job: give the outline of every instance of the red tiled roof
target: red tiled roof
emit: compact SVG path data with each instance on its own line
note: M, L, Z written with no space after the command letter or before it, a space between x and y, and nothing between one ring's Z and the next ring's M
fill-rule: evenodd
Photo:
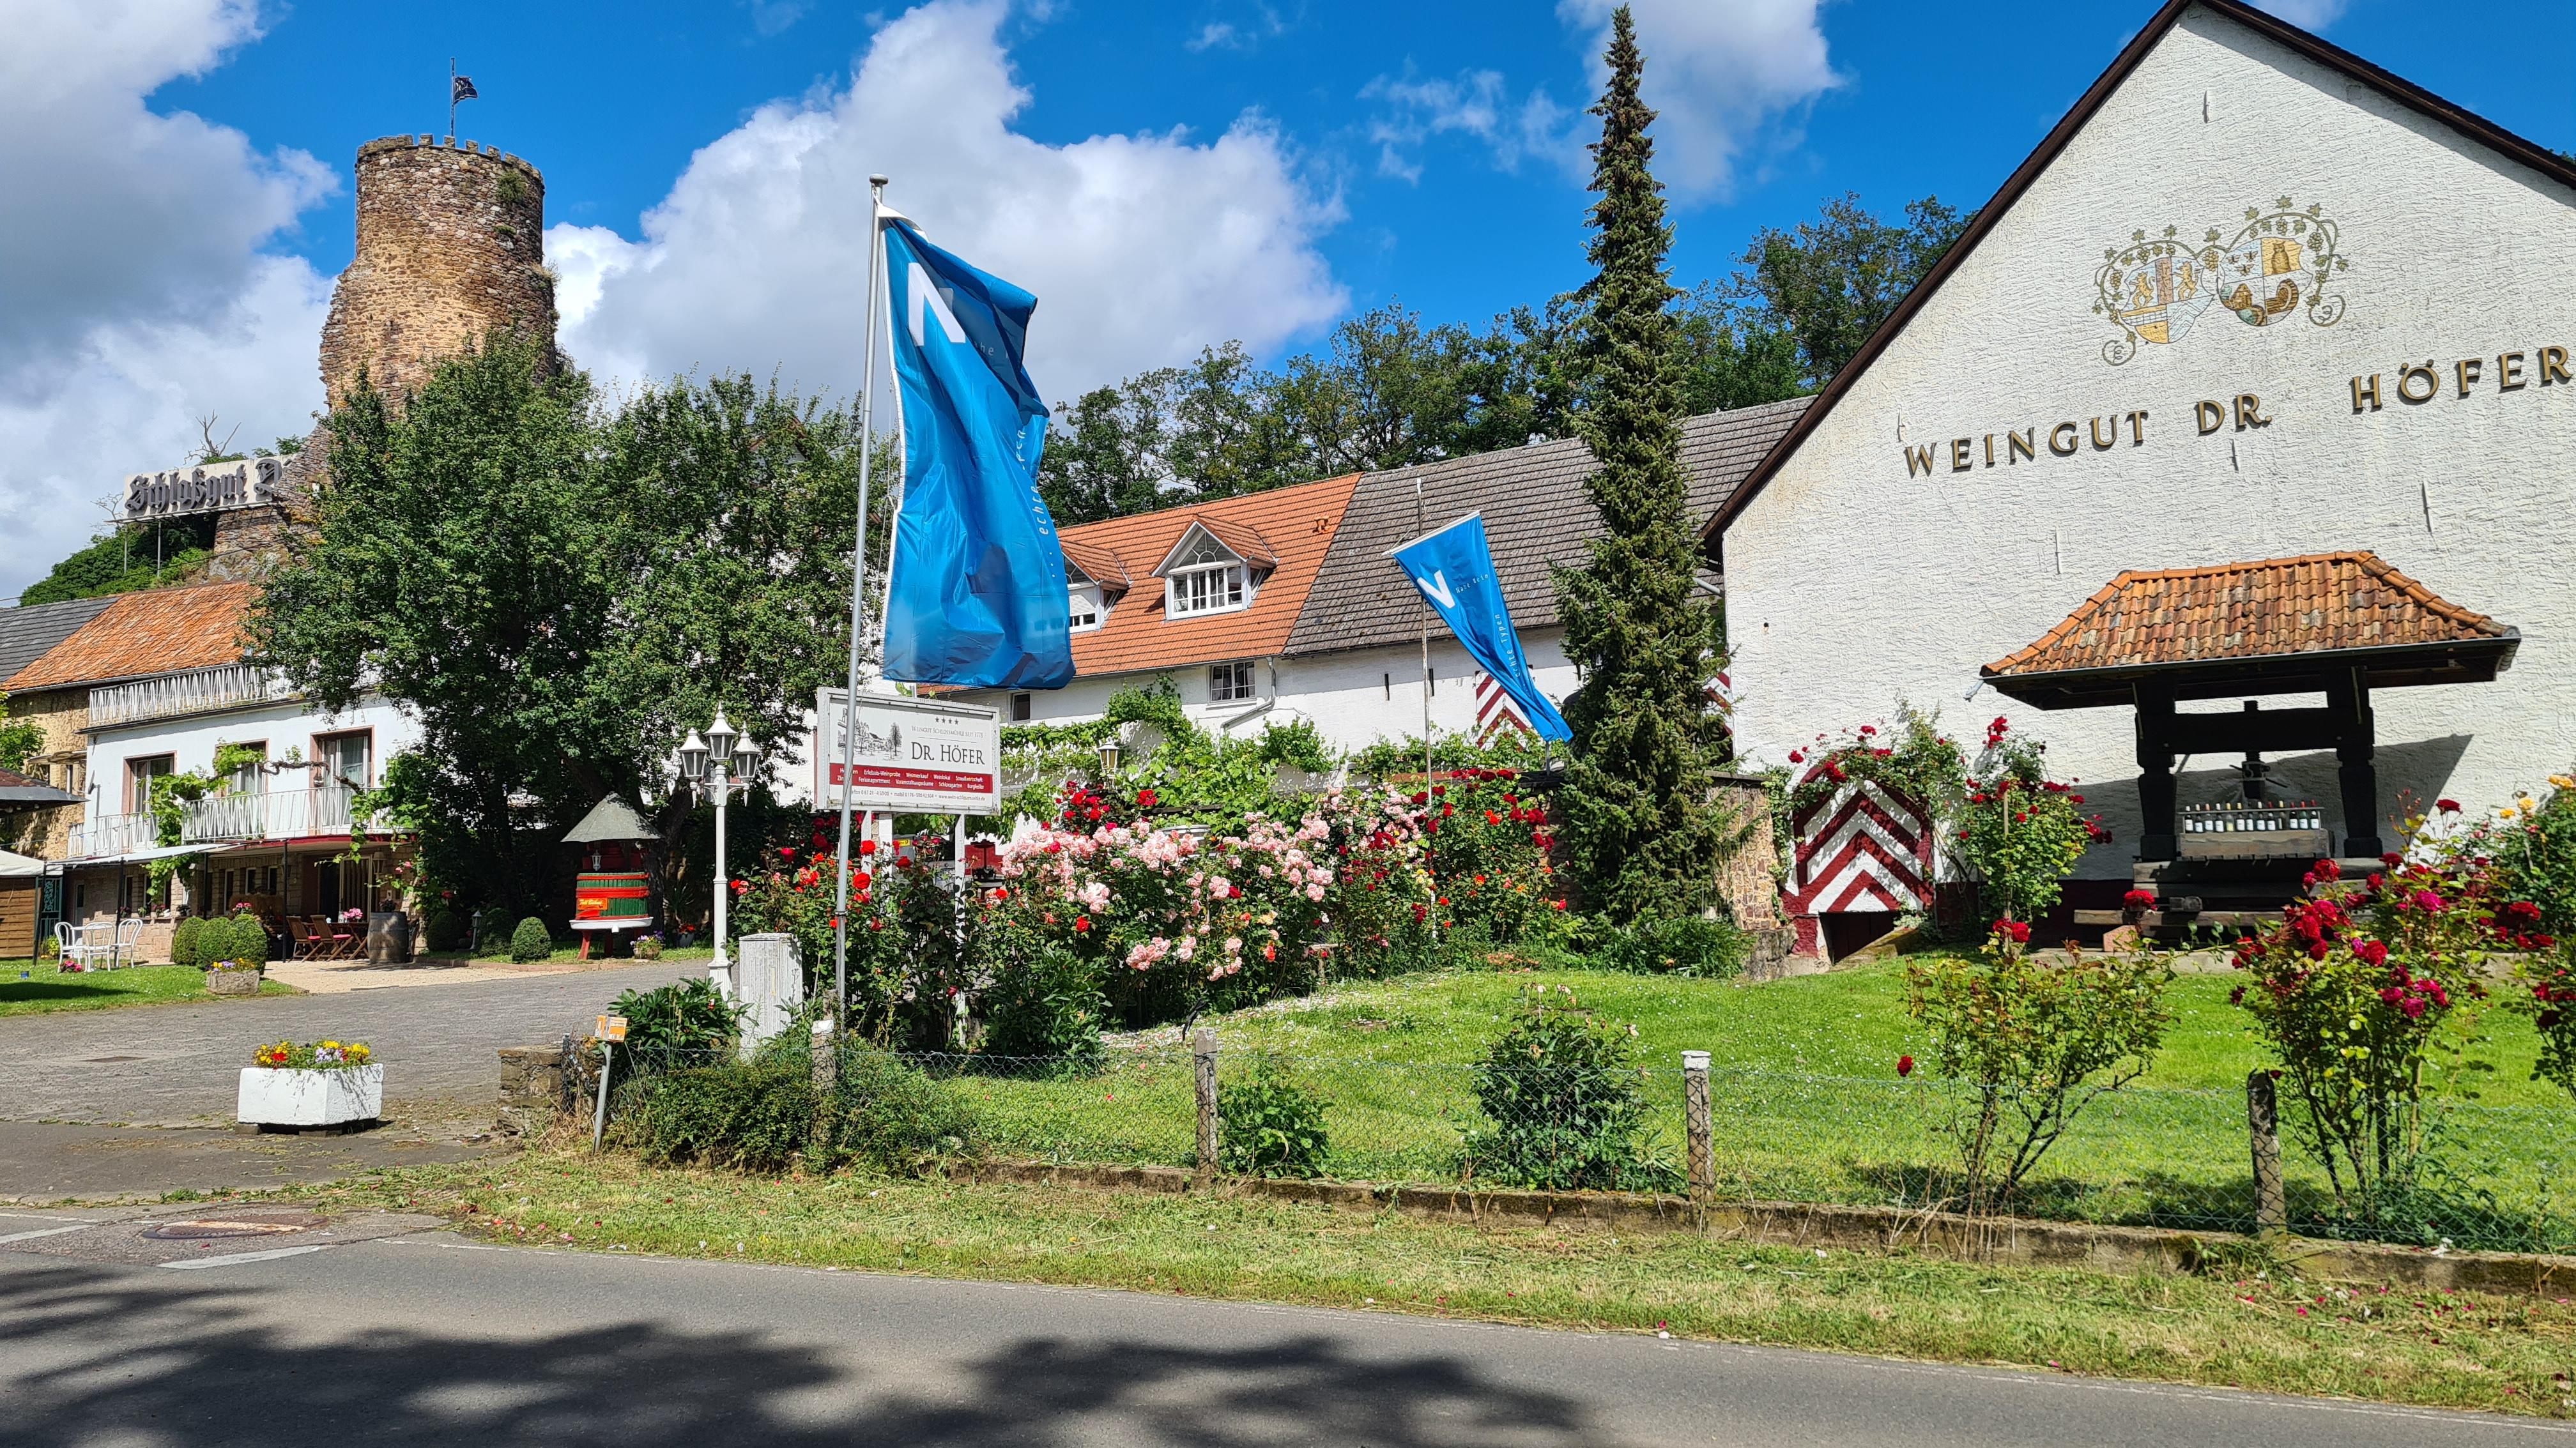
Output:
M1060 529L1068 559L1103 551L1149 567L1165 558L1193 522L1201 524L1236 551L1257 548L1249 557L1272 569L1248 609L1174 620L1165 614L1162 579L1137 575L1100 628L1071 636L1077 673L1086 676L1171 668L1276 654L1282 651L1350 501L1357 474L1221 500Z
M2341 650L2448 644L2504 638L2512 632L2493 619L2448 602L2368 552L2342 552L2188 569L2122 573L2036 642L1980 670L1990 680L2075 671L2160 666Z
M1060 550L1068 564L1113 593L1124 590L1132 585L1123 560L1113 549L1087 543L1059 533Z
M254 583L234 583L148 590L120 595L93 619L0 684L0 690L14 692L74 686L236 663L242 656L241 627L260 591Z

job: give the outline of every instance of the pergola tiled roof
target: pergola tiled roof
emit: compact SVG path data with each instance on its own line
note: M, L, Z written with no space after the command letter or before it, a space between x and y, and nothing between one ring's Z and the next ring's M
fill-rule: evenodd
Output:
M2298 674L2331 661L2364 669L2375 687L2491 678L2510 661L2519 633L2487 616L2449 602L2369 552L2356 551L2168 570L2124 572L2034 643L1981 669L1982 676L2008 694L2049 708L2128 702L2130 682L2151 675L2204 677L2210 694L2244 691L2259 673L2286 691L2302 686Z

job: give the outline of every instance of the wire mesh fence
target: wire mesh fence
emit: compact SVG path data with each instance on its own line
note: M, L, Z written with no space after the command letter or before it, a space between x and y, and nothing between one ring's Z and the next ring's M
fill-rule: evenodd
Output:
M1219 1051L1214 1075L1237 1120L1219 1113L1220 1140L1281 1124L1279 1087L1312 1104L1322 1140L1271 1171L1391 1185L1570 1186L1687 1190L1686 1080L1678 1066L1629 1069L1618 1083L1553 1081L1545 1091L1498 1089L1477 1065ZM1959 1135L1975 1118L1979 1099L1967 1083L1934 1079L1862 1079L1718 1066L1709 1072L1710 1199L1932 1209L1964 1204ZM2359 1208L2338 1196L2285 1110L2281 1146L2288 1226L2305 1235L2358 1237L2468 1250L2576 1251L2576 1111L2437 1100L2426 1107L2422 1164L2408 1188ZM2089 1223L2250 1232L2258 1225L2245 1096L2240 1092L2133 1087L2101 1096L2064 1128L2003 1208L2014 1214ZM1005 1057L968 1053L901 1053L972 1110L978 1149L994 1157L1059 1164L1198 1166L1198 1062L1186 1044L1107 1048L1091 1059ZM641 1076L732 1061L736 1053L641 1051L620 1068Z

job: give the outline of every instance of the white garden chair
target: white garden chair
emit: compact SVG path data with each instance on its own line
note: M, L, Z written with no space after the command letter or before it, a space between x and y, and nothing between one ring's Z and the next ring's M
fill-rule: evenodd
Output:
M57 951L58 969L73 970L86 969L89 948L85 940L85 928L66 921L57 921L54 928Z
M108 968L135 965L135 952L145 923L139 918L129 918L116 923L112 943L108 948Z

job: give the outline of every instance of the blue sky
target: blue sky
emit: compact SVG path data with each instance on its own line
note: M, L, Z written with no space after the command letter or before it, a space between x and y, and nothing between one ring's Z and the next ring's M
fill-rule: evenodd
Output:
M1062 0L1039 18L1022 9L1003 29L1011 59L1035 100L1014 127L1043 143L1175 128L1216 135L1247 110L1270 116L1349 215L1317 243L1358 306L1398 298L1434 317L1475 319L1579 282L1582 196L1572 172L1529 154L1506 166L1489 143L1454 129L1401 149L1419 177L1388 174L1372 132L1396 107L1371 87L1494 71L1517 102L1537 87L1572 114L1591 98L1589 34L1544 4L1229 3L1147 4ZM850 5L657 1L622 5L613 24L571 8L492 3L379 6L297 5L221 69L162 88L154 105L192 110L243 129L260 148L298 147L336 166L373 135L439 128L450 53L484 93L460 108L460 131L535 159L549 177L550 221L611 226L629 235L696 151L768 100L848 84L852 62L891 11ZM1965 206L1982 200L2103 68L2154 6L2144 3L2001 3L1975 6L1844 0L1819 16L1835 85L1766 119L1749 140L1732 187L1696 198L1678 215L1677 274L1723 274L1755 227L1795 224L1825 196L1851 189L1883 210L1928 193ZM2576 149L2576 7L2554 0L2476 5L2469 25L2458 8L2392 0L2323 6L2281 6L2301 18L2340 8L2327 37L2531 138ZM346 264L353 220L346 190L307 212L289 246L329 273ZM1200 44L1211 26L1232 27L1224 41Z
M93 504L125 471L177 462L208 412L252 441L305 430L319 399L314 336L353 237L349 159L371 137L443 129L449 56L480 86L457 127L541 166L571 350L609 381L723 366L841 391L855 379L861 177L894 173L893 199L947 245L1040 293L1032 371L1053 398L1236 336L1273 360L1311 343L1340 316L1394 299L1437 319L1475 322L1581 281L1582 136L1607 0L1439 5L1295 0L943 0L870 9L818 0L635 0L607 5L256 3L252 0L19 0L0 70L0 195L49 198L0 229L0 598L11 596L99 523ZM1844 190L1887 213L1926 193L1964 207L1982 202L2154 10L2146 1L1940 5L1901 0L1638 0L1677 227L1676 279L1724 275L1757 227L1793 224ZM2528 137L2576 150L2576 7L2563 0L2277 0L2277 11Z

